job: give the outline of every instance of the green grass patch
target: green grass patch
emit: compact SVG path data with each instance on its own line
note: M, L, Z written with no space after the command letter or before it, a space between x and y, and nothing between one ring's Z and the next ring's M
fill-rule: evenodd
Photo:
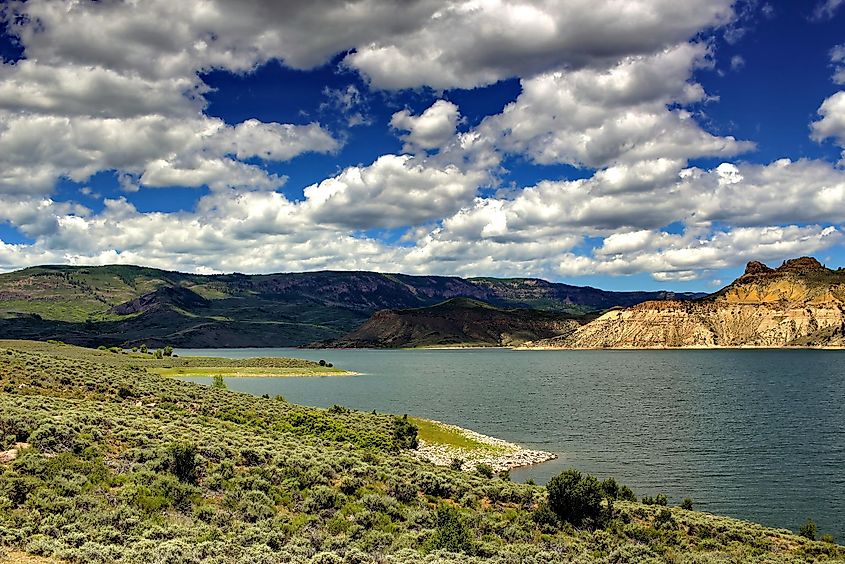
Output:
M344 376L353 375L353 373L334 368L320 367L299 367L283 368L261 367L189 367L150 368L151 371L161 376L173 377L186 376L211 377L217 375L221 375L225 377L291 377L314 376Z
M475 450L496 451L501 450L494 446L482 443L466 436L455 430L434 421L409 416L409 420L418 428L418 437L427 443L432 444L445 445L468 450Z

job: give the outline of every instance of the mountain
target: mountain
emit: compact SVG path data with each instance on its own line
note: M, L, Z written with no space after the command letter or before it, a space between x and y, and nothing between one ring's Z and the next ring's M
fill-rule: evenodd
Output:
M570 334L585 322L585 315L527 309L503 309L469 298L454 298L431 307L379 311L357 329L341 339L319 343L314 346L338 348L392 348L459 345L466 346L510 346L522 344L528 341ZM586 314L588 320L596 316Z
M537 348L650 348L683 347L818 347L845 345L845 270L830 270L810 256L786 261L775 270L757 261L749 262L743 275L726 287L708 296L690 301L648 301L628 308L609 311L569 335L536 341L525 346Z
M416 276L359 271L331 271L258 275L197 275L134 266L112 265L95 267L77 266L39 266L0 275L0 338L54 339L81 345L128 345L145 343L151 347L166 344L184 347L296 346L320 340L337 339L356 329L378 310L428 307L456 297L472 298L500 308L538 310L576 314L598 311L615 306L628 306L650 299L693 298L694 294L676 295L669 292L612 292L533 279L464 278L443 276Z

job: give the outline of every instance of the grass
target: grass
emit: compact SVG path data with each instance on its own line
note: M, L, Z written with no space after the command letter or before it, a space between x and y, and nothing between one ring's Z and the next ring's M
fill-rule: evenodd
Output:
M493 451L500 450L493 446L479 442L462 434L456 430L448 427L438 422L415 417L409 417L409 420L418 428L418 437L427 443L450 446L470 451L482 450L487 451Z
M57 358L72 360L92 360L109 366L144 369L161 376L213 376L219 374L228 377L286 377L309 376L348 376L356 374L334 367L322 366L318 362L302 359L268 357L260 357L241 359L206 357L165 357L157 360L152 354L125 352L114 352L49 342L9 340L0 340L0 346L22 351L45 353Z
M299 368L276 368L254 367L186 367L150 368L151 371L162 376L173 377L183 376L212 377L216 375L221 375L225 377L306 377L345 376L355 374L337 368L319 367L321 366L312 367L308 366Z

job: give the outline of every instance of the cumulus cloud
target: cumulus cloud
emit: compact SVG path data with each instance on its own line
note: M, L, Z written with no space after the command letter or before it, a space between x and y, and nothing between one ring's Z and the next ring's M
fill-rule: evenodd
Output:
M812 123L811 128L812 132L811 137L815 140L820 142L826 139L832 139L841 147L845 148L845 91L839 91L825 100L817 111L821 119ZM845 151L843 151L843 158L842 162L845 163Z
M454 138L460 118L459 108L454 103L440 99L418 116L414 116L407 109L394 113L390 122L391 127L400 131L408 131L400 137L405 143L403 151L414 153L423 150L438 149Z
M707 31L736 22L733 0L567 0L462 0L244 1L48 2L7 2L0 11L25 48L25 60L0 66L0 218L36 242L17 246L0 242L0 269L45 262L134 263L198 272L305 270L339 268L470 275L549 276L651 272L660 280L687 279L752 258L767 259L814 252L840 242L845 206L845 172L821 161L784 159L765 165L727 162L711 168L690 167L690 160L702 157L728 158L755 148L750 142L709 132L697 119L696 108L713 100L695 80L695 70L713 68L714 52ZM283 172L269 173L265 162L284 163L306 152L338 154L342 142L320 123L290 124L249 120L231 125L205 114L207 87L200 77L211 68L246 74L270 59L301 70L323 65L340 54L344 68L360 73L374 90L474 88L518 76L522 93L502 110L465 131L458 106L442 98L418 115L406 109L394 112L389 125L404 141L403 155L386 154L344 169L305 188L300 201L274 191L286 181ZM100 211L49 197L59 178L83 182L100 171L114 171L124 191L171 186L210 186L191 212L141 212L124 198L106 198ZM509 155L541 165L567 164L595 171L581 180L546 180L484 196L479 187L497 187ZM373 123L367 94L354 85L327 89L320 111L340 114L348 127ZM823 102L811 136L845 145L845 100L839 92ZM401 246L364 233L374 229L407 229ZM830 61L839 66L843 55L835 48ZM831 15L840 2L825 2Z
M397 39L376 41L359 47L345 59L347 64L361 71L378 87L396 89L428 85L438 89L454 87L468 88L492 83L505 77L534 75L558 68L580 68L590 66L604 66L626 56L649 53L687 39L701 29L726 23L733 18L732 2L727 0L685 2L681 4L668 0L635 0L626 2L577 0L531 2L492 0L485 2L446 2L418 29Z
M367 167L349 167L336 176L305 188L304 193L306 199L304 209L315 222L344 226L353 229L368 229L378 227L412 226L449 215L471 200L478 187L487 176L481 171L464 172L454 165L431 167L423 160L409 156L384 155Z
M709 49L706 45L682 43L652 55L627 58L607 69L583 69L569 72L558 71L522 81L522 94L500 114L486 118L477 129L479 134L509 152L525 154L540 164L564 163L589 167L603 167L621 162L637 162L663 158L676 160L705 156L726 156L753 149L753 144L736 140L731 136L719 137L704 131L688 111L678 107L670 109L669 104L682 105L705 100L707 96L702 87L690 80L693 69L708 62Z
M558 264L558 273L566 275L601 273L615 275L649 272L659 281L696 279L709 270L733 267L749 260L775 260L806 254L812 254L842 241L842 232L833 227L791 225L733 229L705 235L692 231L678 235L662 232L632 232L609 237L592 257L569 254Z

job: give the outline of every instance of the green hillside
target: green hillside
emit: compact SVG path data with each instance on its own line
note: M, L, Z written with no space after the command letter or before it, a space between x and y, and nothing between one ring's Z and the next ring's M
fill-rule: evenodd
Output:
M624 501L626 490L580 478L584 491L601 491L605 500L576 497L597 511L577 519L559 507L559 493L547 503L547 489L480 472L466 473L423 463L409 454L415 443L415 428L401 417L357 412L338 407L326 410L291 405L281 398L263 398L163 378L141 366L121 365L106 353L91 353L76 348L3 342L0 353L0 555L32 555L74 563L137 562L316 562L320 563L451 562L810 562L845 558L845 549L828 542L813 541L784 531L682 509Z
M438 276L414 276L368 272L324 272L258 275L195 275L140 267L115 265L94 267L49 266L35 267L0 275L0 338L56 339L83 345L170 345L186 347L295 346L317 341L339 338L356 329L377 310L427 307L457 297L469 298L502 307L580 314L617 305L630 305L648 299L665 299L666 293L611 292L532 279L468 279Z

